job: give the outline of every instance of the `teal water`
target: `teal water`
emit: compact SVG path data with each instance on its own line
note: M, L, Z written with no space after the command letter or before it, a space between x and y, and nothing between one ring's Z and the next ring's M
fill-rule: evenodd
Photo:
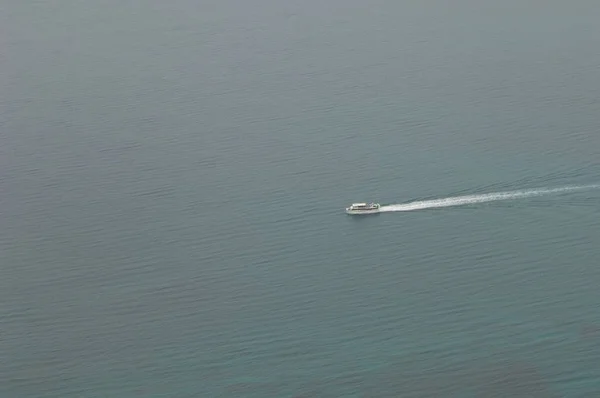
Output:
M387 1L208 1L108 0L101 2L0 2L0 271L0 397L591 397L600 396L600 189L589 187L600 182L600 101L597 2ZM589 186L579 190L362 217L348 217L342 210L353 201L373 201L392 204L501 192L568 187Z

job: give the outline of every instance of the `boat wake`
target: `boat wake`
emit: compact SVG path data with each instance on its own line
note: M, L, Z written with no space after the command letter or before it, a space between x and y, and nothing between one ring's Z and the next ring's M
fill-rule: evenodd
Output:
M429 200L411 202L403 204L393 204L381 206L380 212L397 212L449 207L459 206L497 201L510 200L567 192L596 189L600 188L600 184L591 185L569 186L557 188L543 188L524 190L491 193L451 197Z

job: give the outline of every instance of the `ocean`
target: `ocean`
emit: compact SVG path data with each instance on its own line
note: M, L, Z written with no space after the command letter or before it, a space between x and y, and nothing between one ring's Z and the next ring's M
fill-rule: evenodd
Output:
M600 102L599 1L372 1L106 0L98 2L0 1L0 396L9 398L358 397L600 397ZM354 202L379 202L387 211L371 216L346 216L344 208Z

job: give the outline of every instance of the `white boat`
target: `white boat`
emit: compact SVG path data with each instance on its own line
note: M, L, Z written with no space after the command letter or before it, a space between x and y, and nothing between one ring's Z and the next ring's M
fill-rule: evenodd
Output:
M369 214L380 213L380 204L376 203L353 203L351 206L346 208L346 213L352 215Z

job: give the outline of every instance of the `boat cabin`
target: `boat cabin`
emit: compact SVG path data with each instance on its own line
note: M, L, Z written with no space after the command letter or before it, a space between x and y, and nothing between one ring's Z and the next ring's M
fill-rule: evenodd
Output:
M351 209L360 210L365 210L374 209L379 207L379 205L374 203L366 204L368 203L354 203L351 205Z

